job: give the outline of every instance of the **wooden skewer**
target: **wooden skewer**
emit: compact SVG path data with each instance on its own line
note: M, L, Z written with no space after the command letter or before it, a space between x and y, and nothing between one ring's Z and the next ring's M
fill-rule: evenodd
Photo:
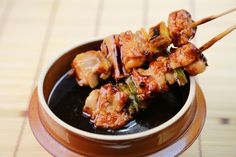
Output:
M223 12L219 14L210 16L199 20L195 22L192 24L192 28L193 28L199 25L203 24L212 20L220 17L230 13L236 11L236 7L231 9L230 9Z
M236 29L236 24L232 26L227 29L223 32L219 34L207 42L199 48L199 51L202 52L210 47L218 41L224 37L231 32Z

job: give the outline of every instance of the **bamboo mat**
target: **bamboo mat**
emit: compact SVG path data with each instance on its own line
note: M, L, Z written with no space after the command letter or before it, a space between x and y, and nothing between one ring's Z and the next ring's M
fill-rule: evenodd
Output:
M166 21L169 13L174 10L183 8L189 10L192 14L195 20L236 6L236 0L215 1L195 0L183 0L179 1L169 0L164 1L160 0L121 0L117 1L103 0L0 0L0 121L1 125L0 134L0 157L10 157L14 156L21 157L35 156L33 157L52 156L41 147L33 136L28 123L27 114L27 108L32 91L35 87L38 76L42 67L46 65L53 57L60 53L65 49L96 37L103 37L113 33L118 33L129 29L136 30L142 27L147 28L162 20ZM208 114L207 115L206 123L200 137L196 141L182 156L185 157L222 157L220 156L232 157L236 156L236 90L234 82L236 78L236 32L234 32L205 52L208 59L209 66L205 73L198 76L197 79L201 86L206 96ZM236 13L233 13L210 23L199 27L194 43L199 46L212 37L235 23Z

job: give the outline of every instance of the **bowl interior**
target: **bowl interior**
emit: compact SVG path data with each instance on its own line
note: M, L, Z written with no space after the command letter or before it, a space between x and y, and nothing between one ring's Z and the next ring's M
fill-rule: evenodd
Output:
M100 47L101 41L97 41L88 43L73 49L69 51L59 58L56 61L49 69L45 77L43 88L44 97L47 103L54 114L63 121L71 126L87 132L99 134L112 135L123 135L136 133L144 131L158 126L163 123L167 121L177 114L184 105L188 97L189 93L190 85L188 84L181 87L176 84L170 86L170 90L166 93L157 95L150 103L151 103L150 107L145 111L140 114L133 120L121 128L116 130L106 130L94 128L90 122L88 118L84 117L82 113L82 109L86 98L92 90L88 87L82 87L78 86L76 82L74 77L68 78L66 74L71 67L70 66L73 59L78 53L93 49L97 51ZM107 82L101 82L101 84L105 84Z

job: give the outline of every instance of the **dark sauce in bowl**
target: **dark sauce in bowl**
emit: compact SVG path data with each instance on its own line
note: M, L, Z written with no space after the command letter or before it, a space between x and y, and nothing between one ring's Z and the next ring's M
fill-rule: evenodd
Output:
M175 84L170 87L169 91L163 94L157 95L151 102L149 108L137 115L134 120L131 121L121 128L116 130L107 130L95 128L88 117L84 116L82 112L83 107L86 99L92 89L88 87L80 87L76 82L75 77L68 77L65 74L57 83L54 88L50 95L48 104L53 113L63 121L68 124L74 127L88 132L100 134L113 135L117 135L130 134L144 131L155 127L165 122L173 117L183 106L187 99L189 92L189 83L184 86L178 86L178 84Z

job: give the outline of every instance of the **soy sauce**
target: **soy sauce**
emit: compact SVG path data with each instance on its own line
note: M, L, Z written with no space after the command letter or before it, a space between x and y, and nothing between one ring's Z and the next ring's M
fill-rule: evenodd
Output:
M74 127L88 132L100 134L113 135L117 135L130 134L144 131L157 126L165 122L171 118L178 113L178 112L183 106L188 96L189 90L189 83L181 87L176 84L170 86L169 91L163 94L157 95L150 103L149 108L137 115L135 119L129 122L121 128L116 130L107 130L95 128L88 117L83 116L82 111L86 99L92 89L88 87L80 87L76 82L75 77L68 77L65 74L58 82L55 86L50 95L48 104L53 113L63 121L70 125ZM105 84L105 82L102 83Z

